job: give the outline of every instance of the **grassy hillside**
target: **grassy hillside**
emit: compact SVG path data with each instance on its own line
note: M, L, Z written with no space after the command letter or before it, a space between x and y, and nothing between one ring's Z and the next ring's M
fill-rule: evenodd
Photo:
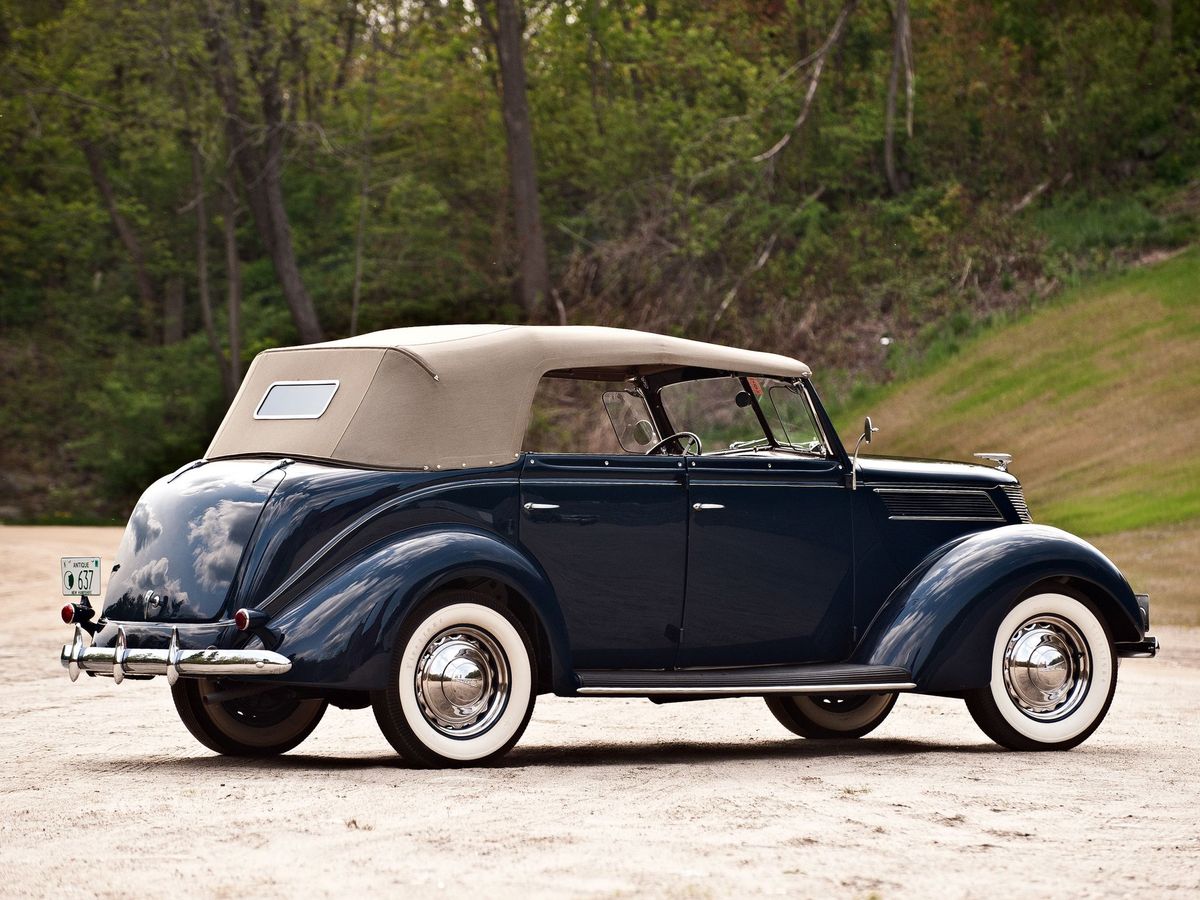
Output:
M1061 526L1096 541L1139 584L1166 595L1155 605L1176 621L1200 624L1200 604L1193 599L1200 570L1200 250L1193 249L1171 259L1074 290L1017 321L993 326L912 378L860 398L837 419L847 435L868 411L881 430L872 449L879 453L970 459L974 451L1000 450L1014 453L1013 471L1023 480L1035 520Z

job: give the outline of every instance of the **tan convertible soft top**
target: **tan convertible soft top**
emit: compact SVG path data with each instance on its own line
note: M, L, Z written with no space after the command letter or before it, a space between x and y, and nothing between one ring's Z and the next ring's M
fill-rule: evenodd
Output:
M787 357L625 329L579 326L448 325L393 329L330 342L264 351L257 356L206 454L208 458L255 454L278 454L327 459L373 467L432 469L500 465L518 457L538 382L549 371L569 377L621 380L635 374L681 367L699 367L746 374L803 377L811 373L805 364ZM321 382L329 384L334 396L317 418L256 418L267 391L278 382Z

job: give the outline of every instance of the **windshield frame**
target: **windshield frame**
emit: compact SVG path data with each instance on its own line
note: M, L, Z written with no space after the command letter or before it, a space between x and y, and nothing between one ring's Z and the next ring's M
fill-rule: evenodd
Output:
M724 456L756 453L765 450L793 453L801 456L832 459L838 457L836 448L829 438L825 424L806 378L774 375L767 375L694 368L682 368L642 378L643 396L652 413L659 422L660 434L669 435L679 432L677 426L672 423L659 393L663 388L684 382L723 378L736 378L751 399L751 405L767 446L749 446L705 452L704 456ZM760 403L760 399L749 383L750 378L787 383L795 386L803 399L819 440L819 445L810 451L777 438ZM676 441L670 443L676 453L683 455Z

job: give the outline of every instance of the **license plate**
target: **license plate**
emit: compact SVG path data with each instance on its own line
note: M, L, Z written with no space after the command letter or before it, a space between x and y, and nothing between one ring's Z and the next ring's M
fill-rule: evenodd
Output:
M97 596L100 592L100 557L66 557L61 559L62 596Z

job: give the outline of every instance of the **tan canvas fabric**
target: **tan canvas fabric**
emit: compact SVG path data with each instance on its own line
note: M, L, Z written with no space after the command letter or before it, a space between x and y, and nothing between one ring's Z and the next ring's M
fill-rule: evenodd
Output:
M208 458L259 453L304 456L378 467L443 469L504 464L518 456L538 381L547 371L578 370L581 377L624 378L637 372L689 365L747 374L795 377L810 375L809 367L792 358L629 330L597 327L462 325L395 329L319 344L271 350L258 354L207 453ZM340 385L320 419L256 420L254 414L265 393L275 381L338 380Z

